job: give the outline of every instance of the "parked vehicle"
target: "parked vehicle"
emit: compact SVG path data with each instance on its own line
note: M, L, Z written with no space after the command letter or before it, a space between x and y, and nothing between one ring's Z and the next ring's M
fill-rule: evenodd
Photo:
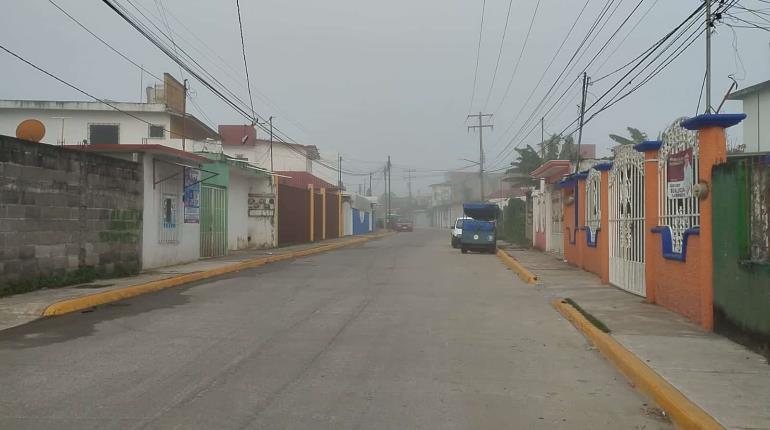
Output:
M472 219L464 216L462 217L458 217L455 222L451 230L451 244L452 248L458 248L460 244L460 240L462 233L463 223L465 219Z
M496 252L496 220L499 213L499 206L492 203L464 203L463 208L464 214L470 218L463 221L462 232L460 238L460 247L463 254L469 251L487 252L492 253Z
M401 232L413 232L413 222L409 219L400 217L395 219L394 226L394 230Z

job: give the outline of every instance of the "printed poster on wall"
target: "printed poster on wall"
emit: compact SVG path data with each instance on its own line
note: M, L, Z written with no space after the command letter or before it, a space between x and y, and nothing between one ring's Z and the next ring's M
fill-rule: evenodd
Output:
M687 198L692 196L693 174L693 152L691 147L686 150L676 153L670 155L667 162L667 196L672 199L679 198Z
M184 169L184 194L183 198L184 206L184 223L199 223L200 215L200 178L201 174L200 170L186 167Z

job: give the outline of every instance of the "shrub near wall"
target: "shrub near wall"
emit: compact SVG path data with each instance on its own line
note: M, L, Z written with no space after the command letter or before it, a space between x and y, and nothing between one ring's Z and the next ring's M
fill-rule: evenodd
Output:
M139 271L141 262L142 198L141 166L137 163L54 146L29 142L5 136L0 136L0 296L45 287L54 287L77 282L86 282L98 277L132 273Z

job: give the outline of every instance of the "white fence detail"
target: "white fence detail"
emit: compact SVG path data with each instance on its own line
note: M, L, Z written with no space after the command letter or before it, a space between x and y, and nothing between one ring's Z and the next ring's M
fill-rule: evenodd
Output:
M660 203L659 208L659 225L666 226L670 229L672 242L672 252L682 253L684 233L689 229L700 225L699 199L692 192L693 187L698 181L698 169L699 149L696 132L681 127L680 123L683 118L679 118L670 125L662 134L662 145L658 154L659 188Z
M585 224L589 229L590 239L591 243L596 243L597 232L601 224L601 173L594 169L590 169L587 176L585 188L586 192L585 205Z

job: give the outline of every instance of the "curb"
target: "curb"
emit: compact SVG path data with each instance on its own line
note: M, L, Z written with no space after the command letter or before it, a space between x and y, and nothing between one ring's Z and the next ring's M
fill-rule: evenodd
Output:
M593 343L605 357L641 391L650 397L670 416L677 429L705 429L724 430L724 427L657 373L619 343L610 335L602 332L581 315L575 308L561 300L555 300L551 304Z
M66 300L59 301L46 307L41 316L46 317L66 314L156 291L218 276L285 260L317 254L363 243L389 235L389 233L381 233L375 235L353 239L282 254L248 260L234 263L206 271L195 272L127 287Z
M536 284L538 279L537 276L530 271L508 253L500 249L497 249L496 255L501 259L504 264L510 268L525 282L529 284Z

